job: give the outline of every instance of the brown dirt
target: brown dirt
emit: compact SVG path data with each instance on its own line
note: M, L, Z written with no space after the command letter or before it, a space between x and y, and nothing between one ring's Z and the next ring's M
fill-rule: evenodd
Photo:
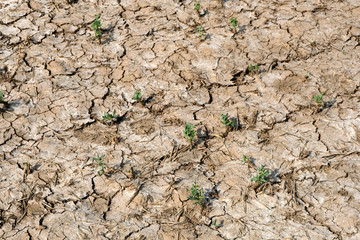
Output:
M0 89L4 95L0 110L0 239L164 239L360 239L360 187L359 183L360 137L360 2L356 0L254 0L201 1L200 15L194 9L194 1L68 0L2 0L0 5ZM188 199L190 189L195 177L199 186L204 188L206 198L203 207ZM183 135L185 121L195 125L199 138L190 147ZM259 186L251 181L262 164L270 171L269 182ZM96 14L101 14L103 33L101 43L95 39L91 26ZM226 112L236 123L232 131L227 132L220 122L220 116ZM116 122L101 122L102 114L114 112L120 116ZM104 154L105 175L99 176L100 167L92 158ZM312 96L324 92L324 106L317 107ZM138 88L142 91L143 103L136 103L131 98ZM230 17L237 17L239 25L235 34L229 22ZM259 64L259 71L253 73L248 70L249 64ZM243 153L251 158L251 164L242 163ZM202 25L204 35L200 39L195 30ZM211 225L216 219L218 226Z

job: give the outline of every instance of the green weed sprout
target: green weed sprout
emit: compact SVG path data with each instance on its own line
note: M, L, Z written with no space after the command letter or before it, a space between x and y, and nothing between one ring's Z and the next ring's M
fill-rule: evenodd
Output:
M260 185L260 184L267 183L268 181L268 179L266 177L269 175L269 171L268 170L264 170L264 165L261 165L261 166L258 171L259 171L257 175L255 177L251 178L251 181L255 181L256 183Z
M221 226L216 223L217 221L218 220L213 220L212 224L211 222L212 227L213 225L215 229L217 229Z
M106 168L102 161L102 160L105 156L106 155L102 155L101 158L97 153L97 158L93 158L94 162L95 160L96 162L101 168L102 169L98 171L99 176L103 175L104 173L105 175L105 170Z
M235 123L231 120L229 118L228 113L224 114L221 114L221 120L222 118L221 122L224 126L229 127L234 127Z
M3 100L3 93L4 92L0 91L0 104Z
M199 38L201 38L203 35L203 31L202 33L203 29L202 26L198 26L197 29L197 33Z
M237 19L235 18L230 18L230 22L233 28L233 30L236 34L236 30L238 26L237 23Z
M134 100L138 102L140 102L142 97L140 88L139 90L137 90L134 94L132 98L132 100Z
M321 95L313 95L313 97L315 101L316 102L318 107L323 106L323 97L324 93L319 94Z
M202 205L205 197L204 198L204 193L203 188L199 189L198 188L196 181L196 177L195 179L191 189L189 189L187 190L192 192L188 198L189 200L193 200L197 201L194 203L201 205Z
M102 117L102 121L112 120L116 120L119 116L115 114L115 109L111 115L111 113L109 114L105 112L104 111L104 115Z
M96 19L93 21L92 25L91 25L95 35L95 38L98 38L100 40L102 33L102 28L100 19L99 21L100 15L95 15Z
M251 63L249 66L249 72L254 73L254 69L257 73L259 71L259 67L257 63L254 67Z
M200 5L197 1L194 5L194 8L198 13L200 9Z
M245 163L249 163L250 162L250 158L245 155L243 155L243 157L242 162Z
M191 124L189 124L185 122L185 126L184 135L187 140L187 141L192 142L194 141L196 134L195 129L194 131L194 126Z

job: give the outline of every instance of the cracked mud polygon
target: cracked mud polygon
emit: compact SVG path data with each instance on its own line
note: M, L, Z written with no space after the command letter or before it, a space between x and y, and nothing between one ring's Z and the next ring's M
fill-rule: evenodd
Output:
M195 1L113 0L3 0L0 4L0 90L3 94L0 110L0 239L162 239L360 239L359 211L360 207L359 163L360 157L360 2L356 0L263 0L218 0L200 1L200 10L194 10ZM194 179L203 188L205 197L202 205L188 199ZM185 122L195 126L197 137L191 145L183 135ZM269 172L265 182L259 184L251 180L263 164ZM102 27L100 40L95 38L91 25L99 13ZM227 114L234 123L233 128L221 125L221 114ZM324 93L321 105L315 102L313 96ZM141 101L131 99L137 90L141 90ZM117 115L113 119L102 121L104 113ZM103 156L104 173L95 158ZM231 17L238 21L235 29L230 22Z

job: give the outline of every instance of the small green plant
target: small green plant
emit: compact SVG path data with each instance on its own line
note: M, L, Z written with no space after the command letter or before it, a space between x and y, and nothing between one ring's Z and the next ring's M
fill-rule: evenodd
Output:
M250 162L250 158L248 156L244 155L243 156L242 163L249 163Z
M141 94L141 90L140 89L136 91L133 96L132 99L138 102L141 102L142 95Z
M91 25L95 35L95 38L98 38L100 41L102 34L102 30L101 21L99 20L100 16L101 15L95 15L96 19L93 21L92 25Z
M195 2L194 4L194 8L198 13L200 9L200 4L197 2Z
M0 104L3 100L3 93L4 92L0 91Z
M194 126L191 124L189 124L185 122L185 126L184 135L187 140L187 141L192 142L195 140L196 133L194 129Z
M191 189L189 189L187 190L192 192L188 198L190 200L195 200L195 203L201 205L202 205L205 197L204 198L204 193L203 188L199 189L196 182L196 177L195 179Z
M221 228L219 227L221 226L216 223L217 221L217 220L213 220L212 224L211 222L212 227L213 225L215 229Z
M99 176L103 175L104 173L105 175L105 170L106 168L103 162L102 161L105 156L106 155L99 156L97 153L97 158L93 158L94 162L95 160L96 162L101 168L102 169L98 171Z
M116 120L119 116L115 114L115 109L112 114L110 113L108 113L104 112L104 115L102 117L102 121L112 120Z
M221 122L224 126L229 127L234 127L235 123L231 120L229 118L228 113L224 114L221 114Z
M258 171L259 171L257 175L255 177L251 178L251 181L255 181L256 183L260 185L260 184L267 183L268 181L267 176L268 176L270 172L269 171L264 169L265 168L264 165L261 165L261 166Z
M202 38L203 34L203 30L202 26L198 26L196 30L197 30L198 37L201 38Z
M240 161L244 164L248 164L249 167L255 168L255 167L254 163L253 163L251 158L245 155L243 155L243 159Z
M234 33L236 33L236 30L238 26L237 21L237 19L235 18L230 18L230 22L233 28Z
M258 73L259 69L259 65L257 63L254 67L251 63L249 66L249 72L253 73L256 72Z
M318 107L323 106L324 102L323 104L323 97L324 93L319 94L321 95L313 95L313 97Z

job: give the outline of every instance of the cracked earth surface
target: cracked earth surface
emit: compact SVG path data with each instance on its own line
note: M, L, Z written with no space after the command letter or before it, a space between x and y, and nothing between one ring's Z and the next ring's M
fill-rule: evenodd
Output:
M0 239L7 239L323 239L360 239L359 211L360 207L359 163L360 157L360 2L356 0L263 0L198 1L201 5L199 15L194 9L194 1L112 0L47 1L39 0L3 0L0 4L0 89L4 94L0 109ZM205 205L201 206L188 199L194 177L205 192ZM262 164L270 171L269 182L260 186L251 181ZM197 130L197 141L190 147L183 135L185 122L193 124ZM101 14L103 33L100 44L94 37L91 27L95 14ZM220 115L228 112L236 124L232 131L228 131L220 124ZM102 122L102 114L114 112L120 116L116 122ZM104 154L105 174L99 176L100 167L92 158ZM312 96L324 92L324 106L318 108ZM138 88L142 91L143 104L134 102L131 97ZM239 25L235 33L229 21L231 17L237 18ZM248 70L249 64L258 64L260 70L253 72ZM197 37L197 26L203 26L203 37ZM252 160L247 164L242 162L244 154Z

